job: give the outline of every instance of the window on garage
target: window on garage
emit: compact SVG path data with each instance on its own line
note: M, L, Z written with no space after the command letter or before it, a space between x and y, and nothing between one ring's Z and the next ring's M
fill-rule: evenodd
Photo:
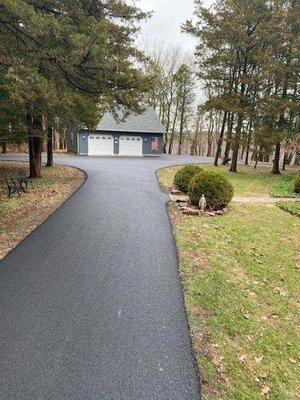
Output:
M158 137L152 137L151 140L151 151L154 152L158 151L159 149L159 141Z

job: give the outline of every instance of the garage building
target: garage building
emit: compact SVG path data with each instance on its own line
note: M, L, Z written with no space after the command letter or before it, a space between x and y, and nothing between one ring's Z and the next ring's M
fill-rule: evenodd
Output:
M111 113L105 114L94 131L85 130L76 134L73 130L69 130L67 139L68 143L68 150L80 155L99 156L136 156L159 155L163 153L163 145L165 130L153 108L147 108L143 114L139 115L133 114L123 121L120 114L120 120L116 120Z

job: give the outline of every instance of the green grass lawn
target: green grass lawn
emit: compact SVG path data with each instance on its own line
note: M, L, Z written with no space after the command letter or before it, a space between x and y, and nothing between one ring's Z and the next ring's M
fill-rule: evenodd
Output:
M276 205L282 209L292 214L293 215L300 217L300 201L292 202L284 201L286 202L282 201L281 202L277 202Z
M222 166L218 167L202 165L203 168L224 173L228 177L234 188L235 196L252 197L267 196L271 195L274 197L298 197L294 192L294 180L296 176L297 170L293 173L289 172L284 172L281 176L272 175L269 167L258 167L254 170L252 166L239 166L239 174L229 173L228 170L228 166ZM158 171L158 177L162 185L166 187L171 187L173 183L175 173L183 166L178 167L174 167L163 169Z
M299 328L300 324L299 303L300 293L299 280L300 258L300 220L273 205L232 205L227 216L216 218L183 216L175 206L170 207L180 255L180 266L189 318L199 364L202 372L204 400L258 400L264 398L275 400L295 400L300 398L299 371L300 353ZM259 187L254 190L259 195L265 181L263 174L253 178L250 187L245 178L243 189L239 194L246 194L255 181Z

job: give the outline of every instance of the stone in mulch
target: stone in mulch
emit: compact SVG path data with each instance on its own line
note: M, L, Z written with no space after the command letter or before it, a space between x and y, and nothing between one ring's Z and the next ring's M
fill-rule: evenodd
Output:
M176 195L182 195L182 192L179 190L175 188L171 188L170 191L171 194Z
M222 216L228 213L229 211L227 207L224 208L224 209L213 211L205 211L204 213L205 215L213 217L218 216Z
M194 207L188 206L185 206L181 207L182 212L187 215L194 216L199 216L200 214L200 210Z
M189 196L185 195L176 195L170 194L170 197L173 202L178 203L188 203L189 201Z
M189 202L187 201L183 201L185 202L178 202L178 204L180 207L184 207L189 206Z

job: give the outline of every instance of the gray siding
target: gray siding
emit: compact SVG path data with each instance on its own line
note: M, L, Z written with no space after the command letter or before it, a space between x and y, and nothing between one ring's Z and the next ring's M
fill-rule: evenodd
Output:
M79 140L78 145L79 150L78 152L80 155L84 155L88 154L88 137L89 135L97 133L105 135L112 135L114 138L114 152L117 156L119 153L119 138L122 136L138 136L142 138L143 142L143 155L161 155L163 151L163 133L145 133L123 132L101 131L96 131L92 132L80 133L78 136ZM159 141L159 151L151 151L151 137L158 137Z
M73 127L69 127L67 131L67 150L73 153L77 154L77 141L78 137L76 129Z
M78 134L78 154L81 155L87 155L88 153L88 137L90 133L82 133Z

